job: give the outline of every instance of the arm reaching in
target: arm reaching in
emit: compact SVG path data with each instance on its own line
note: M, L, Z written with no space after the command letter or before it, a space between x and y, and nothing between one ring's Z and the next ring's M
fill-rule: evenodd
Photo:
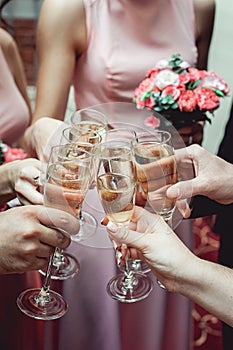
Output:
M191 165L194 170L194 178L186 180L183 180L170 187L167 191L168 198L173 199L186 199L196 195L203 195L222 204L229 204L233 202L233 190L231 184L233 177L233 165L225 161L217 156L212 154L200 146L196 145L193 145L176 151L176 160L180 169L180 172L183 173L185 178L186 169L190 169Z
M159 216L152 214L141 208L135 207L134 214L130 225L130 229L128 233L123 232L110 222L107 226L110 237L119 244L126 244L129 249L130 257L135 258L144 259L151 268L152 271L167 290L181 294L189 298L203 307L231 326L233 326L233 307L232 300L233 294L232 290L233 276L233 271L223 266L203 260L194 255L182 242L166 223Z

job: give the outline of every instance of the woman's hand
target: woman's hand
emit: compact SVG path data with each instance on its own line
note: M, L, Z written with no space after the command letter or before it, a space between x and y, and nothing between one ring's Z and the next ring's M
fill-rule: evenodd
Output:
M170 187L167 191L167 196L171 199L177 200L190 198L196 195L203 195L208 197L211 199L223 204L229 204L233 202L233 192L231 184L233 177L233 165L227 162L197 145L190 145L192 146L177 150L175 154L180 174L182 174L182 179L176 184ZM193 178L190 177L190 171L193 167Z
M16 169L14 173L14 176L12 180L12 185L17 196L20 202L25 205L32 204L43 204L43 197L39 190L40 181L39 180L41 169L41 162L36 159L24 159L26 160L19 161L16 165Z
M110 238L115 242L118 247L122 245L128 247L127 255L134 259L140 259L145 261L150 267L161 283L170 290L173 290L175 286L175 279L182 273L183 277L189 274L189 264L192 264L195 257L193 255L172 230L164 221L160 216L151 213L139 207L135 207L128 233L121 229L111 222L107 223L107 228ZM121 263L123 265L126 252L121 256Z
M43 268L47 265L48 259L56 246L64 250L70 243L70 239L69 234L76 234L79 229L78 220L68 213L55 209L43 207L43 206L30 205L28 206L16 207L0 213L0 274L17 273L21 273L32 270L37 270Z
M51 147L60 143L60 139L63 129L68 126L62 121L47 117L42 117L30 126L26 131L24 135L25 148L27 153L30 157L34 157L39 159L42 161L43 159L47 160L49 151Z

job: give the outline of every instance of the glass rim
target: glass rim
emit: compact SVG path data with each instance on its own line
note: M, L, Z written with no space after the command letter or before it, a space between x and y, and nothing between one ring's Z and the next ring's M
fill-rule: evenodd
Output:
M172 141L172 137L171 133L165 130L151 130L149 131L148 131L140 133L136 133L137 143L148 142L160 144L164 144L168 142ZM164 135L165 138L161 140L152 139L150 140L146 140L146 137L150 138L150 134L152 138L154 134L163 135ZM141 140L139 139L144 138L145 136L145 140Z
M87 112L94 113L97 115L101 115L104 119L105 120L104 125L107 125L108 121L106 115L103 113L91 107L92 108L87 107L86 108L78 109L72 112L70 116L70 120L73 126L74 124L75 126L75 122L73 121L74 117L76 114L79 115L83 112Z
M76 136L75 131L75 130L79 131L80 130L81 132L82 128L77 126L77 127L74 125L72 125L68 127L64 129L63 128L62 134L68 142L69 143L69 141L66 135L65 134L66 131L74 129L74 133L71 134L75 136ZM100 142L102 141L102 137L101 137L100 133L97 132L97 131L90 129L86 129L86 132L90 132L94 136L90 135L90 138L95 138L95 137L99 139L99 143ZM72 142L72 140L70 143L76 143L76 141ZM82 137L82 135L79 136ZM79 142L78 140L77 142ZM88 143L87 141L86 143ZM85 131L84 132L85 134Z

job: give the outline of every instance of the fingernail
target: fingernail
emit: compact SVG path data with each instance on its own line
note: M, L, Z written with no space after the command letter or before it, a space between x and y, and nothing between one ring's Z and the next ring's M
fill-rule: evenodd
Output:
M103 218L101 221L101 225L106 226L107 226L107 225L109 221L107 217Z
M114 233L116 233L118 229L117 225L110 221L109 221L107 225L107 229Z

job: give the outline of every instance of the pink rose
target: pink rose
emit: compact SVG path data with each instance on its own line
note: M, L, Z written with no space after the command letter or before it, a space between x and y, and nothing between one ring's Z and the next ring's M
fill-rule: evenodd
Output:
M153 128L158 128L160 125L160 120L156 117L153 115L151 116L146 118L144 122L146 126L155 129Z
M149 78L153 78L154 79L156 75L157 75L160 70L161 69L159 69L155 67L151 69L147 72L146 77Z
M180 90L174 86L167 86L167 88L166 86L162 92L161 97L165 97L169 94L171 94L173 98L174 102L175 101L179 98L180 94Z
M220 100L219 96L216 95L215 92L207 88L202 88L198 87L197 89L193 90L197 100L197 104L201 111L202 110L207 110L211 111L219 107L220 101L218 100Z
M180 84L184 84L184 85L188 83L190 80L190 75L186 73L187 74L180 74L179 79L180 77Z
M200 79L200 71L196 68L189 68L188 71L188 73L187 73L189 76L190 81L194 82Z
M144 106L150 109L153 109L155 102L153 98L151 97L147 97L149 98L145 99L144 104Z
M225 81L213 72L208 72L202 80L201 85L203 87L222 91L226 96L229 92L229 88Z
M152 89L154 85L153 80L149 78L147 78L143 80L135 90L134 93L134 97L136 98L141 97L142 94L147 91Z
M19 148L10 148L10 146L4 155L5 161L4 163L7 163L16 160L21 160L26 158L26 154L23 149Z
M197 102L196 97L193 91L192 90L189 90L181 92L180 96L177 102L180 110L183 111L187 112L191 112L194 110L195 110Z

